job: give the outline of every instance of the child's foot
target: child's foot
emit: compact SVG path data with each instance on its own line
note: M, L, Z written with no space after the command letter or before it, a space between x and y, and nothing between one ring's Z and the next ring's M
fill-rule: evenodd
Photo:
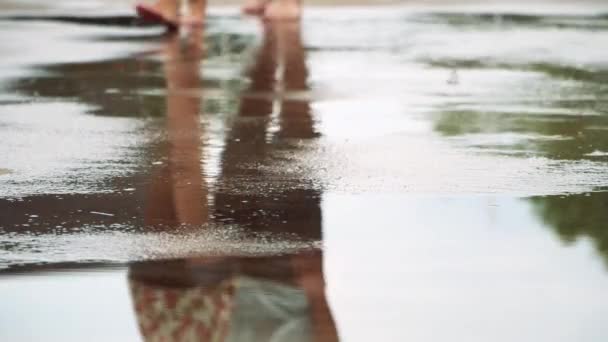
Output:
M171 30L177 30L179 26L198 27L203 26L204 6L200 6L191 8L191 14L180 16L174 6L177 2L173 1L160 0L154 5L136 4L136 10L139 17L146 21L154 22L164 24Z
M136 10L139 17L145 21L162 23L166 25L170 29L177 29L177 9L174 3L170 1L161 0L153 5L148 5L140 3L136 5Z
M260 15L264 14L265 9L268 4L270 0L244 0L243 4L241 8L242 13L249 15Z
M264 18L268 20L282 20L299 20L301 16L301 6L299 0L274 0L265 7L264 14Z

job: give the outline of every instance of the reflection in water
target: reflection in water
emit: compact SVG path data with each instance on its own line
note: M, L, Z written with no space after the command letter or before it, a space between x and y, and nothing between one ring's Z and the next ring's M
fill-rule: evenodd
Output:
M166 38L154 32L140 35L95 35L86 39L103 44L109 44L115 41L120 44L141 45L141 52L122 57L105 59L98 61L40 64L32 67L32 73L8 81L6 91L20 94L26 99L34 99L38 101L74 101L85 104L89 107L88 113L105 116L130 117L160 117L164 114L165 98L161 95L165 84L161 61L151 57L155 51L146 45L150 44L154 49L159 41ZM243 54L253 42L253 35L215 32L205 34L204 38L207 49L205 58L210 59ZM220 89L227 80L215 77L207 77L196 86L208 89Z
M579 71L571 67L545 64L514 64L472 60L466 61L446 60L431 63L437 67L453 67L486 71L496 68L511 72L534 71L550 76L551 86L532 82L520 85L522 89L502 89L500 93L485 89L492 97L485 106L460 100L442 108L435 113L434 129L448 138L483 152L519 156L545 158L556 162L557 168L564 162L579 163L577 171L581 177L594 168L604 165L608 148L608 118L606 108L608 90L602 83L608 73L604 69ZM529 199L539 217L566 242L571 243L582 237L590 238L601 256L608 265L608 231L605 226L608 221L608 195L598 183L597 192L564 195L536 196ZM506 104L495 103L499 97L510 99ZM533 97L528 96L530 91L536 91Z
M266 26L263 45L250 72L251 85L241 101L237 118L231 127L222 158L222 172L219 182L219 188L224 190L217 193L215 197L215 215L219 221L237 224L260 232L291 233L297 238L319 240L321 231L320 194L317 190L299 187L297 183L306 183L302 180L294 179L287 186L276 189L265 184L273 175L261 165L281 161L272 153L279 150L298 149L291 142L296 139L311 139L316 137L308 101L293 98L289 95L306 89L307 74L300 37L299 27L292 25ZM254 190L246 189L238 190L239 184L231 185L246 179L260 184ZM235 191L224 191L233 187L238 189ZM272 123L277 116L277 124Z
M462 137L475 147L499 153L530 155L532 154L556 160L603 160L603 153L608 150L608 136L604 133L608 127L608 117L604 115L539 114L533 113L478 111L470 110L444 111L439 114L435 123L435 129L449 137Z
M43 331L45 322L65 332L64 322L74 322L56 310L83 312L80 319L114 331L120 305L138 323L145 339L248 340L338 340L332 315L340 319L340 335L350 340L407 340L602 341L605 336L606 277L584 243L563 249L531 214L527 205L532 202L540 217L568 241L577 238L593 241L604 254L605 195L511 199L511 184L533 188L524 194L543 194L524 173L536 173L532 180L541 184L544 173L516 164L547 158L558 168L563 164L584 164L570 181L586 191L606 181L583 172L606 162L605 72L576 67L571 57L595 56L598 44L584 54L572 54L567 41L602 40L582 31L565 40L554 33L554 18L525 18L527 28L542 20L550 30L522 44L521 19L503 15L503 27L466 14L443 21L439 15L420 27L424 15L363 11L347 26L358 34L347 36L342 16L307 21L314 85L324 93L313 105L322 121L316 122L306 99L308 75L297 25L266 26L261 49L246 78L233 78L232 72L243 57L219 61L219 40L207 31L204 45L196 33L184 38L89 34L73 46L109 45L110 39L141 52L158 42L164 53L101 61L55 64L41 57L34 72L9 81L5 87L24 101L25 115L4 107L9 133L4 179L31 176L8 159L29 153L21 147L38 141L18 137L52 135L37 146L53 145L73 118L85 120L74 140L75 150L92 156L86 164L78 153L58 163L61 171L71 167L111 171L106 178L90 180L91 173L59 173L53 180L62 193L43 188L31 196L9 183L23 199L0 198L1 260L9 265L76 261L78 268L97 260L124 261L176 258L130 264L128 285L120 296L95 287L71 277L52 288L53 275L32 281L31 291L19 279L5 288L4 325L21 332ZM282 243L322 239L328 250L287 253ZM232 237L219 241L206 233L242 231L261 237L256 245ZM442 137L427 132L428 113L409 101L440 109L434 125ZM500 45L514 50L517 59L502 61L506 50L487 51L506 36L514 40ZM239 32L227 45L236 52L246 50L247 35ZM107 302L109 315L101 319L90 319L101 308L81 298ZM75 193L73 181L88 180L95 184L86 195ZM386 187L360 183L377 170ZM446 86L447 67L458 69L459 83ZM67 102L85 105L72 116L61 116ZM407 184L383 195L391 176ZM325 294L325 278L334 289L331 315ZM476 196L477 189L499 196L496 200ZM428 68L420 68L424 56L435 62ZM120 173L127 161L139 169ZM558 194L561 180L547 180ZM441 196L454 183L456 196ZM343 186L333 187L335 175L344 179ZM30 182L45 185L47 180L39 175ZM97 148L110 144L105 155L96 154ZM493 153L522 153L511 159ZM472 20L468 27L457 29L461 20ZM452 149L453 141L470 145ZM248 86L237 102L235 93ZM30 169L46 166L45 158ZM70 265L53 263L48 270ZM88 137L100 137L96 147ZM319 186L335 190L322 194ZM327 139L315 139L321 131ZM415 196L421 190L431 196ZM32 103L49 100L58 104ZM15 307L26 313L14 315Z
M145 216L145 222L147 226L155 224L201 226L207 219L206 188L203 184L201 162L201 133L200 114L202 98L199 89L201 78L199 72L200 61L203 57L201 32L193 31L187 37L187 41L181 41L177 36L169 36L165 48L165 60L164 70L167 81L167 97L166 102L168 146L168 163L160 171L160 177L154 177L149 193L149 198Z
M325 296L322 251L316 250L298 254L269 257L207 257L140 263L131 266L129 275L134 305L142 336L149 341L337 341L337 332ZM199 65L203 52L199 33L191 32L186 41L172 35L166 43L164 68L167 81L167 125L169 144L167 165L163 167L150 188L145 216L147 225L180 226L203 229L212 217L221 222L237 223L251 231L288 233L297 238L320 239L321 232L320 193L310 190L296 190L277 193L217 193L214 198L214 215L208 208L208 198L201 165L201 136L200 113L203 97L196 90L200 81ZM296 24L266 24L264 42L250 73L251 87L242 101L228 139L222 161L222 178L241 179L250 173L264 170L247 168L247 160L263 160L272 149L285 148L285 140L315 138L308 101L285 99L279 91L305 91L307 75L299 29ZM268 139L271 117L278 107L279 126L276 138Z
M562 240L570 244L580 238L590 238L608 267L608 230L606 225L608 221L608 193L602 192L595 192L584 194L573 194L566 196L556 196L534 197L530 199L537 213L551 228L555 230Z
M130 283L134 306L141 332L146 341L187 341L191 340L202 341L338 341L335 325L326 299L320 252L299 255L249 258L243 257L193 259L136 264L130 270Z
M528 155L532 154L558 161L567 160L584 163L579 172L584 175L585 169L605 160L604 151L608 151L608 137L605 133L608 122L607 115L572 115L538 114L522 112L500 113L466 110L462 111L444 111L439 114L435 123L436 130L451 138L461 138L482 151L490 151L494 153L503 153ZM599 188L600 192L576 194L531 197L530 201L538 215L550 228L555 230L564 241L571 242L586 236L592 240L598 252L608 265L608 231L606 227L608 208L608 194Z

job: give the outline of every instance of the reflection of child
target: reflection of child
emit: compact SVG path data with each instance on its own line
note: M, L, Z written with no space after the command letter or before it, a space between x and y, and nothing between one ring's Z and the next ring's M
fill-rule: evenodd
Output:
M303 291L294 287L274 281L243 276L234 276L213 287L190 287L182 288L157 286L131 279L131 288L135 309L141 332L146 342L159 341L194 341L227 342L265 341L282 342L311 342L311 325L307 300Z
M293 255L248 257L212 257L181 259L137 263L129 267L129 279L133 304L141 333L146 342L159 341L244 342L266 341L271 342L338 342L335 324L326 300L321 251L309 251Z
M211 291L206 291L204 287L177 288L151 285L140 281L131 279L130 284L133 303L141 334L145 342L160 341L224 341L227 333L234 290L231 283L225 283Z
M136 6L137 13L143 20L163 23L171 29L177 29L180 25L193 26L201 26L204 20L206 0L185 0L187 5L187 9L185 14L180 13L180 0L156 0L155 4L149 5L141 3ZM300 18L301 12L301 5L300 0L244 0L242 11L247 14L254 15L258 15L270 20L296 20Z

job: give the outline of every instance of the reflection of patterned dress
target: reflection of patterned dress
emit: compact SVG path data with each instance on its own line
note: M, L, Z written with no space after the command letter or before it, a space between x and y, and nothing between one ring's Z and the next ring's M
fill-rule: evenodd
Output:
M131 291L140 330L146 342L196 341L213 342L255 342L259 341L278 342L298 342L311 341L310 326L306 297L301 290L276 282L240 276L225 280L214 288L200 287L180 288L151 285L131 279Z

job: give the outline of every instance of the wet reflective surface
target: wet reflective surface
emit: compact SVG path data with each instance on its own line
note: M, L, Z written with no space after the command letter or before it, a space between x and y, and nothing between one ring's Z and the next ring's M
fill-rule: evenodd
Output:
M230 341L444 341L604 341L608 333L604 320L608 313L608 138L608 49L608 9L583 5L574 7L510 8L387 8L311 9L302 23L268 24L238 17L236 9L213 10L204 30L171 35L131 18L123 7L68 15L61 7L42 14L22 9L9 11L0 20L0 237L0 341L59 340Z

